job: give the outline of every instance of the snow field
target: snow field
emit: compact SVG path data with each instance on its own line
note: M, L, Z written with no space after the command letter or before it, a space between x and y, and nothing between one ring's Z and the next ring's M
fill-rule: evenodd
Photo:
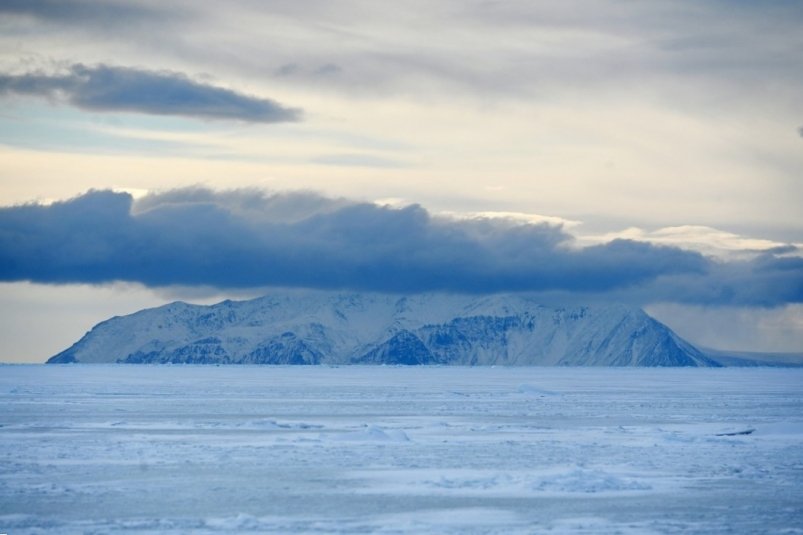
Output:
M0 532L12 534L65 533L655 533L803 533L803 369L695 369L303 367L99 366L4 366L0 368Z

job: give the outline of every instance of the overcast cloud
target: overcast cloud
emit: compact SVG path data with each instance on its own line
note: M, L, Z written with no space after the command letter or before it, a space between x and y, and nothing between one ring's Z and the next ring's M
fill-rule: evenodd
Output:
M114 281L138 282L149 286L204 285L221 288L273 286L350 289L394 292L449 291L475 293L513 291L605 294L637 301L653 300L770 306L803 300L803 259L765 254L750 262L714 262L695 252L623 239L584 248L572 247L572 237L556 225L503 223L490 219L458 221L433 217L418 204L399 208L326 199L309 193L261 195L251 192L216 193L197 188L144 197L135 211L131 195L98 190L51 206L30 205L0 208L0 280L52 283L104 283Z

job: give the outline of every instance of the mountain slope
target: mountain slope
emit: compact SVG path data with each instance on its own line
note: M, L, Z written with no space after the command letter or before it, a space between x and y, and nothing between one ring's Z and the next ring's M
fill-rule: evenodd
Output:
M409 296L316 292L283 292L248 301L225 301L209 307L178 302L102 322L69 348L50 359L49 363L81 362L267 364L409 364L624 366L715 366L719 365L639 309L617 305L595 307L547 308L522 295L467 296L436 294Z

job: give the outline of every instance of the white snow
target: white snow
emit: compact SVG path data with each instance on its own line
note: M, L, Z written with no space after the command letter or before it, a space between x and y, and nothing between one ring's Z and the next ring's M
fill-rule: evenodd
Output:
M602 369L598 368L324 367L53 365L47 366L0 366L0 534L77 533L199 533L450 533L797 533L803 525L803 369Z

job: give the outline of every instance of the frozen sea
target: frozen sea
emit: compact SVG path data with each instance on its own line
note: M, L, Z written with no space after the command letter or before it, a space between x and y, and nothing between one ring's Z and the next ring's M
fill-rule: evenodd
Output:
M803 369L602 369L596 368L310 367L65 365L67 366L0 366L0 532L15 535L42 533L206 534L245 533L478 533L803 533Z

